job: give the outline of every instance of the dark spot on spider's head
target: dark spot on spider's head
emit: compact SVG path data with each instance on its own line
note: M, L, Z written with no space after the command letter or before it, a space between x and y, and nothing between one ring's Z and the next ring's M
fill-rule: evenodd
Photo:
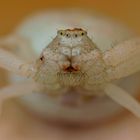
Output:
M40 57L41 62L42 61L46 58L42 55L41 57Z

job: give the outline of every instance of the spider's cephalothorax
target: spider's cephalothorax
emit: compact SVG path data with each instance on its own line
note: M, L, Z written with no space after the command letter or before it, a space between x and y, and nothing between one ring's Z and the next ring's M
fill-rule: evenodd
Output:
M53 40L43 51L39 59L36 63L37 71L35 75L35 80L38 82L45 84L49 87L53 89L57 89L63 87L82 87L86 89L93 89L93 87L103 83L105 78L104 65L100 51L88 36L86 31L82 29L78 28L73 28L75 29L58 30L57 35Z

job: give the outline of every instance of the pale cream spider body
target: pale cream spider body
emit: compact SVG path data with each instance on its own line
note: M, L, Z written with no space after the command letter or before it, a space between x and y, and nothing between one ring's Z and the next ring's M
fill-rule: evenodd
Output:
M137 116L140 117L140 104L128 93L114 84L112 83L121 78L126 77L139 71L140 69L140 38L135 38L133 33L132 33L123 27L104 18L94 17L86 13L65 11L65 13L61 12L43 14L39 14L36 16L31 17L18 27L15 32L1 40L0 45L1 45L0 52L0 67L4 68L12 72L29 78L29 79L20 80L15 76L9 76L9 80L16 83L2 89L1 88L0 95L1 102L8 98L16 97L22 95L20 101L40 114L48 114L45 116L51 116L63 119L72 119L79 120L95 118L100 118L100 115L94 115L102 112L100 106L95 112L95 110L99 105L91 103L99 101L94 101L94 96L99 96L100 99L105 94L121 105L129 110ZM37 55L41 52L41 56Z

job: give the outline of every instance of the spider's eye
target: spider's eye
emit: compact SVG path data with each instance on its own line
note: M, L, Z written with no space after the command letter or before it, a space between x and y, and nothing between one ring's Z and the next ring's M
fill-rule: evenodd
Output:
M75 37L78 37L77 33L76 35L75 33Z
M63 32L60 32L60 35L63 35Z
M87 33L88 32L85 31L81 32L81 36L87 35Z
M80 34L83 36L86 34L83 32Z
M67 38L70 38L71 36L68 32L66 35Z
M57 35L64 36L65 34L64 30L58 30L57 33Z

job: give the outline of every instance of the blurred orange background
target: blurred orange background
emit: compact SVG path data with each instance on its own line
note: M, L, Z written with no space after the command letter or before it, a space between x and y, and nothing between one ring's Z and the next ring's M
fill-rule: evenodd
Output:
M0 35L3 35L8 33L13 29L14 29L19 22L28 14L32 13L34 11L55 8L61 8L59 9L70 7L79 7L86 8L113 17L120 21L124 22L126 24L131 28L140 33L140 1L138 0L0 0Z

